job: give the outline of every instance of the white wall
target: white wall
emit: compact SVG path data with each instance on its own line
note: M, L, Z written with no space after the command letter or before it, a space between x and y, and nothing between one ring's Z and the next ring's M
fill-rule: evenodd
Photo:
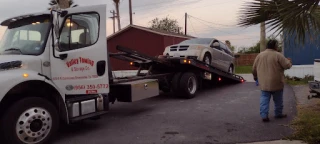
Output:
M303 78L307 75L313 76L314 75L313 70L313 65L293 65L291 69L285 71L285 75L292 77L296 77ZM122 71L113 71L113 77L116 78L121 78L129 76L135 76L137 74L137 70L124 70ZM148 70L143 70L142 73L146 73L147 71Z
M293 65L291 69L285 71L285 75L289 75L287 76L294 77L292 76L296 77L303 78L307 75L313 76L314 75L313 70L313 65Z

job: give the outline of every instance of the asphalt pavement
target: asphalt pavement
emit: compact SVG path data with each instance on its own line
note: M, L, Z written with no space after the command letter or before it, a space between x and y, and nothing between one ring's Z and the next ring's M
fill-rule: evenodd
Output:
M270 104L270 123L263 123L259 115L259 96L260 92L253 82L246 82L246 83L224 86L214 86L214 88L204 90L199 93L197 97L188 100L171 97L167 95L162 95L152 98L132 103L116 103L110 107L110 112L97 121L90 120L64 128L55 139L54 144L164 144L202 144L225 143L242 143L273 140L277 140L289 135L294 132L287 126L296 114L296 104L293 89L289 86L285 86L284 95L284 112L288 114L288 118L279 120L273 118L273 103Z

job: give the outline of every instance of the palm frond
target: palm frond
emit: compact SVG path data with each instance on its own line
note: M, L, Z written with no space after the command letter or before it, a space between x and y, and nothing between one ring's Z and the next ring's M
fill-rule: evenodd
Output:
M320 35L320 12L318 4L320 0L267 0L269 1L261 0L254 0L253 2L249 2L240 9L241 16L240 16L238 25L243 27L247 27L258 24L262 22L266 22L267 28L275 31L278 35L283 32L290 36L294 36L296 41L301 44L305 43L305 39L306 35L311 35L316 33Z

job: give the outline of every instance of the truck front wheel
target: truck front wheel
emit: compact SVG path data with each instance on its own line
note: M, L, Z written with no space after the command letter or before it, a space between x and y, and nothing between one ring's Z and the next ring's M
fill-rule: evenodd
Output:
M180 87L182 91L182 97L190 99L195 97L196 93L198 89L198 82L197 77L194 73L190 72L187 72L183 74L180 81Z
M4 137L8 143L21 144L39 144L46 143L50 137L51 137L57 132L59 124L59 119L58 113L54 105L47 100L42 98L36 97L28 97L30 98L25 98L13 104L6 112L3 117L1 124L1 131Z

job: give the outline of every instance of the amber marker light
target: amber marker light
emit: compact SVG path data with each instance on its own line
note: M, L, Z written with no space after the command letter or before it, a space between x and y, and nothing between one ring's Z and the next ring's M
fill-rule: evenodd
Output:
M26 73L24 73L23 76L25 78L27 78L29 75Z

